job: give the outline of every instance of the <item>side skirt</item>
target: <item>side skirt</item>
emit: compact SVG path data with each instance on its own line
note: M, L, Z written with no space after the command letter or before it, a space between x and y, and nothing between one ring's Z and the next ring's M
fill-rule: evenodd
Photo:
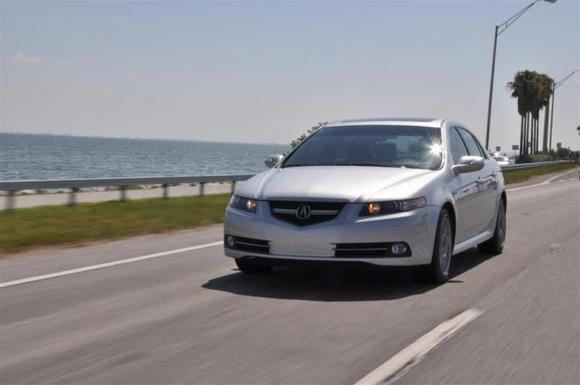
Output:
M471 238L456 244L453 250L453 255L460 253L466 250L476 246L481 243L493 237L493 232L489 231L485 231Z

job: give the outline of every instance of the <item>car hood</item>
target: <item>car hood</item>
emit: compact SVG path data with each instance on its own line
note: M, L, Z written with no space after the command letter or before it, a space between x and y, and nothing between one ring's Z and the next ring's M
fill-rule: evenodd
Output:
M410 196L415 192L420 190L426 182L422 177L434 173L431 170L381 167L351 166L307 166L305 167L275 168L255 176L238 188L237 193L244 196L262 200L287 199L328 199L352 202L363 201L387 197L394 194L388 194L389 190L396 195Z

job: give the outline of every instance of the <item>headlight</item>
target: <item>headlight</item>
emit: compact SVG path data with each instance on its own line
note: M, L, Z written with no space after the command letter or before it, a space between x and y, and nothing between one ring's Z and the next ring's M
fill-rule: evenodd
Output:
M425 207L427 203L425 197L403 200L380 202L376 202L366 203L361 210L359 216L368 216L383 215L414 210L420 208Z
M230 202L230 206L234 208L249 212L255 213L257 204L256 200L248 198L241 197L236 195L234 195L231 200Z

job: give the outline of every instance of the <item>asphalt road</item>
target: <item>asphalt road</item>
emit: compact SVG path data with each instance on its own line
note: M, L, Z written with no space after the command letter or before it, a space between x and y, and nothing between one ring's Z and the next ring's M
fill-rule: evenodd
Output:
M542 186L508 192L508 236L504 254L489 259L473 249L454 258L454 279L440 287L415 284L408 270L372 269L333 271L281 269L269 276L244 276L236 270L219 245L168 254L149 259L0 288L0 384L353 384L448 318L472 308L483 313L428 355L396 383L401 384L577 384L580 378L580 185L577 174L570 174ZM198 230L166 235L153 235L79 248L35 250L0 262L0 283L214 242L221 240L221 226Z

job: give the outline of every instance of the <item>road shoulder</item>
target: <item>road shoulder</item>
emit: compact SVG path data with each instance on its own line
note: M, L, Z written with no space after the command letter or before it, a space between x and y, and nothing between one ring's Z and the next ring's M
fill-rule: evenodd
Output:
M578 180L578 174L580 171L580 167L576 167L576 168L564 171L565 172L559 171L543 175L535 176L523 182L514 183L508 184L506 186L508 190L522 187L526 187L537 184L543 183L555 177L561 178L573 178L575 175Z

